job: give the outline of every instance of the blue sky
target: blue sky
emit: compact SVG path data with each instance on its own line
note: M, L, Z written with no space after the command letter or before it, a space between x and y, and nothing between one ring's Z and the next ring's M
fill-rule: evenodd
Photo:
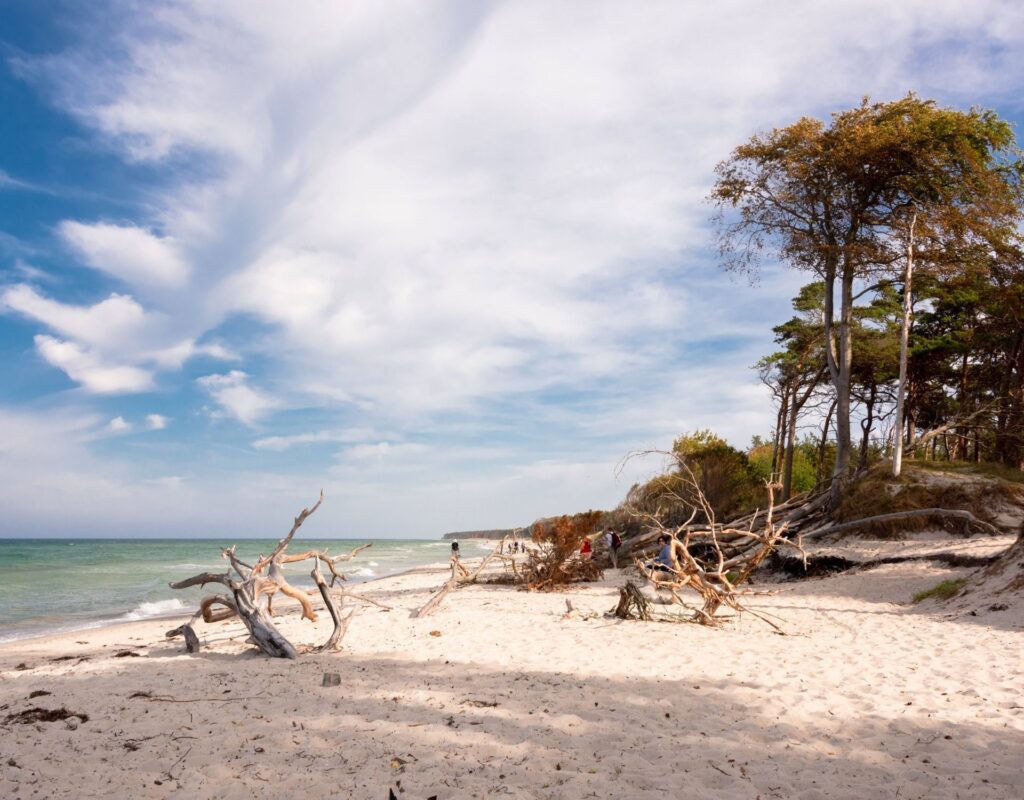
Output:
M449 530L524 524L541 515L613 505L658 464L636 462L617 475L619 459L631 450L666 447L681 431L710 426L740 445L771 427L771 409L749 366L765 352L803 276L768 266L756 287L719 271L705 198L716 162L755 131L912 90L955 106L990 106L1014 122L1022 118L1024 15L1010 2L801 3L385 2L0 2L0 457L0 536L276 534L323 486L328 497L312 534L324 536L433 536Z

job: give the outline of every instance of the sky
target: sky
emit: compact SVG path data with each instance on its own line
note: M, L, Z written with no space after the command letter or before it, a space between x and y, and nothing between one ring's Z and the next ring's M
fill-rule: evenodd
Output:
M202 0L0 0L0 536L276 536L324 488L326 499L308 535L327 537L433 537L448 531L525 525L540 516L613 506L661 465L648 459L621 463L631 451L668 448L681 432L710 427L740 447L772 427L773 410L750 365L772 350L772 327L789 317L788 301L807 277L767 261L756 283L720 270L707 198L715 164L755 132L913 91L955 107L986 106L1015 123L1024 119L1024 8L1018 2L925 0L836 2L450 2Z

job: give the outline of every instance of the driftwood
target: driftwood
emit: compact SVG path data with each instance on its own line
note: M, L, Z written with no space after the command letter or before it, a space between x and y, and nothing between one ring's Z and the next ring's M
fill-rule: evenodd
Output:
M714 511L706 499L692 470L680 455L665 453L677 461L680 472L695 503L676 495L677 502L690 504L693 512L687 522L674 528L667 528L655 514L634 511L634 515L644 520L652 530L642 539L666 541L670 544L667 564L639 558L635 542L632 549L637 570L655 592L668 599L670 603L689 607L683 599L683 592L696 592L702 603L693 610L692 621L707 625L716 624L715 614L724 606L739 612L748 612L781 632L776 623L742 605L740 587L776 548L784 543L804 555L801 538L792 534L788 518L807 507L808 498L793 499L776 507L773 494L779 486L766 481L768 504L764 511L758 510L725 525L716 523ZM625 613L629 605L628 589L623 591L618 609ZM703 514L708 523L696 527L690 524L699 512ZM825 504L817 497L809 501L823 508ZM784 511L783 520L776 518L777 508Z
M484 569L492 560L499 555L499 548L495 548L492 552L485 557L477 568L472 573L462 564L458 555L453 553L450 560L451 568L451 575L442 587L429 598L427 602L414 613L414 618L421 618L427 616L438 608L449 593L459 588L476 583Z
M327 642L315 649L319 651L332 651L337 649L356 610L354 610L342 621L340 607L327 585L320 570L320 560L316 557L311 575L318 588L334 624L334 629Z
M389 611L393 610L392 607L361 594L356 593L348 590L338 592L334 592L335 596L342 598L351 598L361 601L379 608L385 611Z
M618 603L612 614L621 619L627 619L636 618L641 620L648 621L652 618L649 606L649 601L632 581L628 581L620 590L620 595Z
M200 618L208 623L238 616L248 630L251 642L268 656L295 659L300 652L274 625L271 619L273 595L279 592L296 600L301 604L303 618L315 622L317 618L309 593L290 584L284 576L283 565L313 559L314 565L311 576L334 623L334 629L328 641L316 650L336 650L355 612L342 619L339 603L349 592L332 593L320 570L320 564L326 565L332 574L331 584L346 577L336 571L336 564L350 559L371 544L361 545L348 554L329 556L326 550L311 550L297 554L286 554L287 549L299 528L323 503L323 492L311 508L303 509L293 522L292 528L268 556L262 555L251 565L239 559L234 546L222 550L221 557L229 562L229 569L223 573L205 572L168 585L174 590L214 583L223 584L231 593L211 595L202 600L197 611L187 623L166 633L168 638L184 636L187 652L199 652L199 640L194 627ZM266 610L258 602L263 595L267 597ZM369 598L352 595L370 603Z
M822 538L826 536L869 527L874 525L920 518L927 518L944 521L955 520L969 528L973 528L990 535L1001 535L1005 533L989 523L979 519L967 510L928 508L876 515L842 523L831 524L827 519L805 530L798 524L789 523L791 535L794 531L799 531L799 539L804 542ZM756 541L744 541L735 542L731 548L724 548L730 554L725 564L726 569L732 569L744 562L750 549L757 545Z
M646 532L625 541L620 551L620 557L641 555L650 549L659 537L668 530L675 534L688 530L697 535L714 535L727 559L758 545L757 539L751 535L753 531L765 527L770 509L759 509L721 524L716 523L710 508L696 507L687 522L669 529L661 525L655 514L632 512L649 527ZM827 490L815 494L803 493L770 508L775 526L785 525L791 535L823 520L827 512L829 495ZM701 512L711 514L709 523L691 524L693 519ZM684 502L681 497L675 496L676 501Z
M604 576L601 564L593 556L592 547L585 556L580 549L585 541L592 542L596 535L601 512L588 511L583 513L535 523L533 528L536 545L528 549L524 558L518 564L513 558L505 567L511 570L511 575L505 575L506 582L519 583L534 591L546 591L557 590L576 583L599 580Z
M965 510L930 508L883 514L847 522L834 523L829 516L829 491L799 495L782 504L774 504L774 484L768 483L768 506L723 524L718 523L686 461L675 454L663 454L675 458L691 499L686 499L677 494L670 498L679 503L692 505L693 513L684 525L668 528L654 513L634 511L634 515L646 523L648 531L624 544L632 554L639 572L657 593L675 603L684 605L683 592L696 592L702 602L693 615L693 621L712 624L717 611L724 606L751 613L778 629L774 623L742 605L740 585L774 552L784 546L799 554L793 561L808 564L804 543L810 540L885 523L924 518L956 523L993 536L1003 532ZM663 535L670 541L671 564L657 569L650 559L650 547ZM628 607L624 589L617 612ZM702 524L691 524L699 512L708 520Z

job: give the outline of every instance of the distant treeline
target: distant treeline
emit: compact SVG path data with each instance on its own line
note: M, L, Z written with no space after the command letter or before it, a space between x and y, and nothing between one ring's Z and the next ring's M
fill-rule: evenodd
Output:
M444 534L442 538L446 540L468 539L473 538L492 539L499 540L513 533L515 529L496 529L494 530L466 531L458 532L452 532Z

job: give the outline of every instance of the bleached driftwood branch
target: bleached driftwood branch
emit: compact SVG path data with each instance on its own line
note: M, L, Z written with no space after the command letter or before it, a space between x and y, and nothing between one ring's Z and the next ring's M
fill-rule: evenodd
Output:
M438 608L448 594L458 588L476 583L484 569L498 554L499 547L495 549L483 559L478 567L471 573L461 562L457 554L453 554L450 561L451 567L451 575L442 587L419 609L414 614L414 618L423 618Z
M277 543L270 555L261 555L252 566L238 558L234 546L222 550L222 557L229 562L229 569L223 573L205 572L168 585L174 590L215 583L225 586L231 594L212 595L203 599L198 610L188 622L168 632L167 637L184 636L189 653L198 651L200 642L193 626L201 619L208 623L238 616L249 632L251 641L262 651L272 657L297 658L298 650L274 625L271 619L273 595L279 592L300 602L303 618L316 622L317 616L308 592L292 586L284 576L283 565L313 559L314 567L311 575L334 623L334 631L320 650L335 650L356 611L342 619L338 600L331 592L320 570L320 563L327 565L332 574L332 586L336 579L345 580L335 569L335 563L351 560L357 553L372 545L362 545L347 554L329 556L326 550L312 550L297 554L286 554L287 549L300 527L322 504L324 497L322 490L317 501L311 508L304 508L294 520L290 532ZM342 591L336 595L339 599L349 595L379 605L368 598ZM260 606L259 600L265 594L267 598L266 610Z

